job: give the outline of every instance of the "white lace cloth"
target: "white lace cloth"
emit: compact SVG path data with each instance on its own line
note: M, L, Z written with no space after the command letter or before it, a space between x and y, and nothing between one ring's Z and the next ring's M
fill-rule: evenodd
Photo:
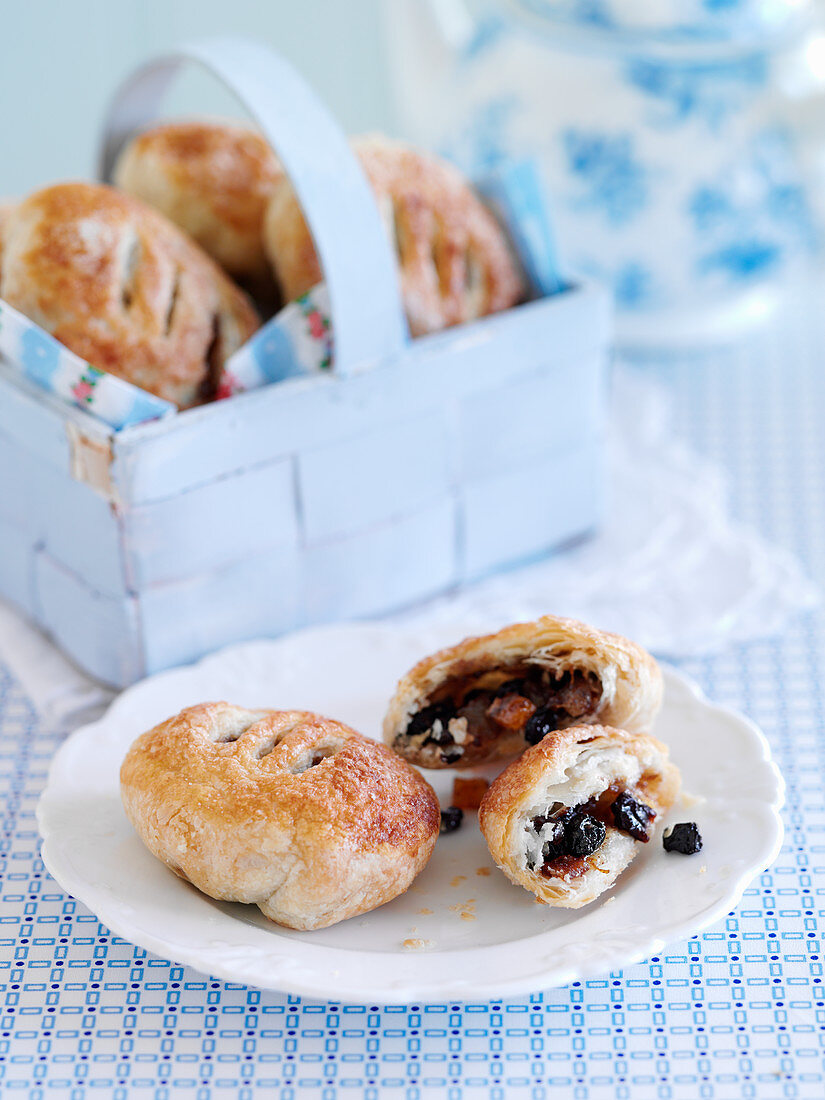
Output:
M487 580L464 591L390 618L401 625L441 625L446 639L551 612L570 615L629 636L663 657L695 656L727 645L778 632L791 614L817 603L818 592L794 559L727 515L724 482L716 468L671 439L667 397L661 388L628 366L619 366L613 376L608 511L600 533L583 544L534 565ZM74 727L102 710L115 694L87 678L42 635L0 602L0 659L12 669L47 724Z
M574 549L518 571L494 577L458 595L427 606L421 617L442 616L463 629L484 630L550 612L569 615L624 634L664 657L700 656L726 645L778 633L790 614L818 603L818 591L793 556L777 548L727 514L725 484L719 470L673 439L666 391L627 365L615 370L611 399L610 478L607 515L598 535Z

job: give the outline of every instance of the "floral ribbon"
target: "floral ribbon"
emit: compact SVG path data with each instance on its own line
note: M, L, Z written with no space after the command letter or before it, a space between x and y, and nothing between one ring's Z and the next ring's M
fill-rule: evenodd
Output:
M38 325L4 302L0 300L0 359L38 386L83 409L117 430L146 421L174 414L177 410L173 404L149 393L116 376L107 373L87 363L68 349Z
M328 292L325 283L320 283L282 309L226 361L217 395L219 399L292 377L329 369L332 363L333 343Z
M90 364L73 353L38 325L4 302L0 301L0 359L41 388L86 411L116 430L175 414L176 406ZM267 323L226 362L217 396L222 398L305 373L329 369L332 361L332 339L328 295L324 284L319 284L297 300L289 304Z

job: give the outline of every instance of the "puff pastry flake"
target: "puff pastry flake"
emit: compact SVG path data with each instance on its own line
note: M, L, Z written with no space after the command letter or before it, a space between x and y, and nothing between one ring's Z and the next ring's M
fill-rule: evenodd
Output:
M662 677L655 660L644 649L617 635L603 632L571 619L546 616L534 622L513 625L491 635L467 639L420 661L399 683L384 720L384 741L406 759L424 768L469 767L514 754L541 740L549 732L576 724L608 723L637 733L649 729L661 703Z
M674 802L680 787L679 771L669 760L666 747L651 737L602 726L578 726L550 734L507 767L493 783L481 803L478 821L494 860L512 882L528 890L548 905L569 908L584 906L607 890L648 840L657 821Z
M121 793L126 813L149 850L181 877L216 899L257 904L269 919L295 929L318 929L373 909L404 892L429 859L439 831L440 815L437 797L420 775L385 747L338 722L307 712L251 711L222 702L194 705L136 739L121 767Z

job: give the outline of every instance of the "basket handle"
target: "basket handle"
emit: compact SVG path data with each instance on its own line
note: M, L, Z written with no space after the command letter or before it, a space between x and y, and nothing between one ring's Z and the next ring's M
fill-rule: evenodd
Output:
M368 182L342 131L318 96L290 64L269 48L243 38L211 38L184 44L173 53L151 61L134 72L117 90L105 119L99 177L109 181L119 151L135 131L159 117L161 100L183 64L194 61L218 78L249 111L280 158L292 182L313 237L329 291L335 345L334 370L342 376L399 353L409 338L401 300L396 261L380 220L378 209Z

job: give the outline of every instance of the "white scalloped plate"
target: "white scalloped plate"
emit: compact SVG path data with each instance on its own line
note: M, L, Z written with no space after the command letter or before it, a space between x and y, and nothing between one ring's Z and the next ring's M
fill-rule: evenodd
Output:
M191 666L154 676L122 693L102 719L75 732L56 754L38 810L44 863L54 878L120 936L162 956L227 980L327 999L376 1002L498 997L549 987L630 964L720 918L737 903L749 881L776 858L782 839L783 782L762 733L746 718L709 703L686 678L666 667L665 703L655 729L682 770L684 790L699 801L677 807L668 820L698 820L706 847L691 858L663 852L659 831L609 893L582 911L553 910L536 904L531 894L509 883L493 865L472 813L459 832L441 837L429 865L405 895L371 913L321 931L301 934L269 923L255 907L213 901L179 879L146 851L122 812L118 788L119 765L134 736L189 704L223 698L250 707L306 708L333 716L378 737L383 710L399 676L419 657L444 643L444 637L367 624L308 630L283 639L235 646ZM444 805L449 803L453 773L427 773Z

